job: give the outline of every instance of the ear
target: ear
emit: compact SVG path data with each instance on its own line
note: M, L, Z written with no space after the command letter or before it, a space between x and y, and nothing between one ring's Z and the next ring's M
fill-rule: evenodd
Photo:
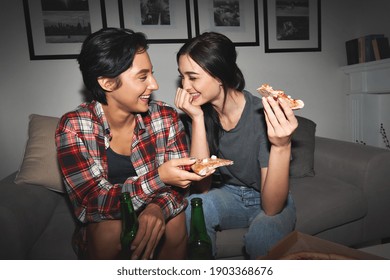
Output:
M110 92L114 90L116 84L114 79L105 77L98 77L97 81L98 81L99 84L105 91Z

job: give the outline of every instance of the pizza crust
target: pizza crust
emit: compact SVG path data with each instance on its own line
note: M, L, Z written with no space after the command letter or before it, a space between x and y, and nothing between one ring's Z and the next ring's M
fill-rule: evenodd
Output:
M295 110L300 109L304 107L304 102L301 100L291 98L291 96L285 94L283 90L274 90L271 86L267 84L264 84L256 90L264 97L273 96L276 101L279 97L286 101L289 105L291 109Z
M192 170L197 174L203 176L213 169L224 166L232 165L234 162L231 160L224 159L218 158L215 156L211 156L210 158L198 159L191 167Z

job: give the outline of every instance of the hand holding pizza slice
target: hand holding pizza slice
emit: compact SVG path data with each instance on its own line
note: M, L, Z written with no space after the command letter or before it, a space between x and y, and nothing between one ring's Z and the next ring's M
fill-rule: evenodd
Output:
M288 103L290 107L293 111L294 110L300 109L304 107L304 102L301 100L294 99L290 96L285 94L283 90L274 90L271 86L267 84L263 84L262 86L257 89L257 90L262 96L266 97L271 96L276 100L279 98L281 98L286 101L287 105Z
M214 155L209 158L202 159L198 159L191 167L192 170L197 174L201 176L203 176L213 169L224 166L231 165L234 163L232 160L230 160L219 158L218 158Z

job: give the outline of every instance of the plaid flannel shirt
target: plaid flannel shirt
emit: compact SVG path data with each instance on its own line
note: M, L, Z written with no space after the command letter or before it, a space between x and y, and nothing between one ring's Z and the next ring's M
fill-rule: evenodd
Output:
M56 141L58 158L65 185L76 216L81 223L97 222L109 219L120 219L119 199L121 192L130 192L135 210L140 211L150 203L154 203L160 206L166 219L174 217L186 208L188 201L184 198L186 190L166 185L161 181L157 169L160 165L169 160L188 156L188 148L184 128L175 110L163 102L151 101L148 112L144 114L137 114L131 150L131 159L137 174L135 177L130 177L122 184L111 184L107 179L108 173L106 150L109 146L110 135L109 126L100 103L94 102L81 104L77 109L64 115L61 119L56 131Z

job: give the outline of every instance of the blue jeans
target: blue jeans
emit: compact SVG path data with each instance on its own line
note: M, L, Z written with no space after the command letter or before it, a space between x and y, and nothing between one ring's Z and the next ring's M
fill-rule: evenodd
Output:
M246 251L250 258L254 259L259 256L266 255L269 249L294 229L296 218L295 206L290 193L288 196L287 203L282 211L276 215L272 216L266 215L262 209L261 202L260 192L248 187L228 185L212 188L208 193L191 195L186 199L190 200L195 197L200 197L203 201L203 208L207 230L213 244L213 254L217 255L216 246L216 231L237 228L244 228L249 227L248 231L244 236L244 242ZM191 206L187 206L186 212L187 229L190 233L191 210Z

